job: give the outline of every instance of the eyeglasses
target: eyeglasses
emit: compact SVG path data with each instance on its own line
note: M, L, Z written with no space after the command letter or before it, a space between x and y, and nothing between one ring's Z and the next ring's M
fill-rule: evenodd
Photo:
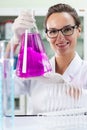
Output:
M60 29L49 29L51 30L46 29L46 31L44 32L46 32L48 37L51 38L55 38L59 35L58 34L60 30L64 36L69 36L73 34L74 33L74 29L77 28L77 25L71 26L72 25L68 25Z

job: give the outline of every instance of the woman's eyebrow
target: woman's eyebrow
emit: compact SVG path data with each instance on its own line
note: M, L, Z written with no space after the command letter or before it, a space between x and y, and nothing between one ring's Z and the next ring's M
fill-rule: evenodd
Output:
M46 30L59 30L66 27L70 26L74 26L70 24L64 26L63 27L58 29L59 28L50 28Z

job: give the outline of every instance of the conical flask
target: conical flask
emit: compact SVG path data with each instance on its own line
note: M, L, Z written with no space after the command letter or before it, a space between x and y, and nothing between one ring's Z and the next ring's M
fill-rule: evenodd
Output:
M34 77L42 75L47 72L51 71L51 66L47 55L45 49L44 44L41 38L41 36L36 25L36 22L35 25L28 30L27 29L23 35L22 33L21 40L21 45L20 50L18 55L18 59L16 69L16 74L18 77L25 78Z

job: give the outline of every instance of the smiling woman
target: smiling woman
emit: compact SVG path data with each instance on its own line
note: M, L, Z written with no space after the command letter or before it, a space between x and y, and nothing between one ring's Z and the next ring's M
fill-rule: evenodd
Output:
M45 21L45 25L47 36L47 38L49 42L51 45L51 46L56 53L56 58L55 56L56 64L57 72L63 74L73 58L74 58L75 54L75 50L77 42L77 39L80 35L81 30L80 25L80 21L78 15L74 9L72 8L71 10L70 6L67 5L67 6L59 4L57 8L57 5L54 5L54 7L50 8L46 17ZM66 58L67 64L65 61ZM60 60L60 64L59 62ZM62 66L61 64L62 62ZM58 31L55 31L56 30Z

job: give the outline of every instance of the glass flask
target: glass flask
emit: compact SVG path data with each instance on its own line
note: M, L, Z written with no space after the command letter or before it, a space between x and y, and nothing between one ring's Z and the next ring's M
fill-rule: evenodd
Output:
M36 23L35 22L34 26L33 26L28 30L24 31L26 32L22 34L21 39L21 45L20 50L18 56L18 60L16 68L16 74L18 77L25 78L34 77L42 75L47 72L51 71L51 66L49 62L49 60L46 53L43 41L42 42L41 36L38 30ZM33 13L32 12L32 17L34 17Z

